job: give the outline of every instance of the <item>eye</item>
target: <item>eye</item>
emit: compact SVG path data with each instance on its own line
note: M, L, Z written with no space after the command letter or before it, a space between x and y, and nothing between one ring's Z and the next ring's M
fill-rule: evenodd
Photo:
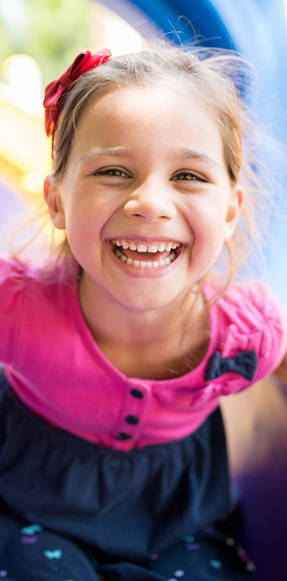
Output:
M107 168L105 169L101 169L93 173L93 175L100 175L109 176L120 177L129 178L130 176L122 170L118 168Z
M198 174L191 172L186 172L188 171L184 172L181 172L171 178L171 181L195 181L206 182L207 180L202 176Z

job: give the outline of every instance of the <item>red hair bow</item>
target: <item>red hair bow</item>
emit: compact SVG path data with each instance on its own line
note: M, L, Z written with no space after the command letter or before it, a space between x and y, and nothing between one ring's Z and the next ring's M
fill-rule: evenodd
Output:
M72 84L82 75L92 69L97 67L107 61L111 56L111 52L107 49L103 49L92 55L90 51L86 50L78 54L71 66L56 80L52 82L46 87L43 104L45 109L45 130L48 137L52 135L59 117L62 105L63 105L63 97L69 90Z

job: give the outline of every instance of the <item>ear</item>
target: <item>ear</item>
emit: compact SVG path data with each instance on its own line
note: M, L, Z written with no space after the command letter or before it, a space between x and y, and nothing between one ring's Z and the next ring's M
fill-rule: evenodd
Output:
M236 184L234 188L231 193L231 198L228 209L226 217L225 226L225 232L224 241L227 242L230 240L236 228L242 209L245 196L244 188L240 184Z
M65 216L59 189L59 186L53 175L50 175L45 178L44 185L44 197L50 213L51 220L56 229L65 229Z

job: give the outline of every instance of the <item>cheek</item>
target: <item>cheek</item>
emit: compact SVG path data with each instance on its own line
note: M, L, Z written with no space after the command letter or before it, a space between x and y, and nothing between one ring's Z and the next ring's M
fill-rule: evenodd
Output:
M96 223L93 217L93 213L88 211L82 206L74 206L66 215L66 229L68 242L74 255L79 252L84 252L86 247L91 245L91 240L95 238L95 233Z
M207 203L200 205L196 208L192 208L189 212L189 221L190 227L194 235L195 240L198 240L202 242L209 241L209 243L213 237L215 240L223 237L225 232L225 213L223 208L219 204Z
M218 258L224 245L225 229L225 217L224 212L220 211L215 207L209 206L205 211L196 215L191 223L191 227L193 234L192 260L197 261L200 265L205 266L208 270L214 265Z
M97 261L103 249L103 240L105 237L105 226L109 223L110 213L109 204L105 202L101 203L93 197L86 196L79 197L67 208L66 215L66 226L67 238L73 255L83 267L92 260L93 263Z

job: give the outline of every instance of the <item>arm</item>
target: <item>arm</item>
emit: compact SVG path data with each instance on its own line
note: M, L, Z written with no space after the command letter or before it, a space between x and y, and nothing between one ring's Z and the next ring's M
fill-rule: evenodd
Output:
M277 378L281 381L287 384L287 353L286 353L281 364L280 365L273 373L273 376Z

